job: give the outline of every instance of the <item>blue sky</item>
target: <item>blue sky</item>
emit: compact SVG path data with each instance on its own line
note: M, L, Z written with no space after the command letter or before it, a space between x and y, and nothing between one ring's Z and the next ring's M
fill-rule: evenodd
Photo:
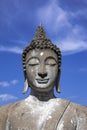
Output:
M29 95L29 91L27 94L23 95L22 93L24 85L24 80L22 66L22 61L21 54L26 45L31 41L35 34L37 27L41 21L42 25L43 24L45 30L48 37L55 44L61 49L62 53L62 63L61 84L60 82L61 90L61 94L56 93L57 97L64 98L76 103L87 106L87 1L85 0L47 0L49 1L43 0L36 0L38 1L32 0L7 0L9 1L4 0L0 0L0 105L4 105L10 103L26 98Z

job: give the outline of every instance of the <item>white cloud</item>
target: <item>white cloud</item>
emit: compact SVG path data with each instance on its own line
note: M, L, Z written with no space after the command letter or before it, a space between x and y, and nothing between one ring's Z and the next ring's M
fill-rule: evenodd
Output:
M50 29L51 27L52 31L56 31L62 27L64 27L66 24L66 26L70 26L70 24L68 20L68 16L66 11L61 8L57 3L57 0L50 0L47 5L44 6L38 9L37 14L38 20L42 22L46 26Z
M74 39L73 40L71 39L64 39L64 41L63 39L59 45L59 47L60 47L62 52L64 52L62 53L67 55L68 54L72 54L85 50L87 50L87 42L86 41L82 41Z
M13 80L10 82L12 85L16 85L18 82L18 80Z
M57 0L49 0L47 4L43 6L38 9L37 14L38 21L41 21L45 27L49 29L48 30L53 32L54 33L53 36L57 35L58 32L58 37L61 37L61 30L62 32L64 36L65 37L59 38L61 39L59 43L59 41L57 37L55 39L56 42L53 43L58 43L58 45L61 49L64 55L65 54L72 54L82 51L87 50L87 37L85 32L84 25L82 25L78 23L76 23L76 18L77 18L81 17L81 18L87 17L87 9L82 10L78 10L75 12L68 11L63 8L59 5ZM73 23L74 20L74 25ZM84 16L82 17L80 16Z
M9 41L13 43L22 44L20 45L28 43L28 41L18 40L11 40Z
M71 31L65 38L60 41L59 45L61 49L64 54L72 54L83 51L83 50L87 50L87 42L86 37L85 37L83 28L77 25L75 25L71 30Z
M0 82L0 86L3 87L9 87L13 85L16 85L18 82L18 80L13 80L9 82L8 81L4 81Z
M0 51L3 52L10 52L14 53L21 54L23 50L19 47L10 47L0 46Z
M75 99L79 97L76 96L69 96L71 97L67 97L67 99Z
M81 68L78 70L81 72L87 72L87 68L85 67Z
M78 17L80 22L80 18L81 18L81 20L85 18L83 17L87 18L87 10L85 7L83 10L79 9L78 10L73 12L69 10L64 10L66 9L62 8L62 5L60 6L57 0L48 0L45 5L38 7L38 10L37 8L36 13L37 21L42 22L42 23L49 32L52 32L55 39L56 43L59 43L58 40L59 42L58 37L60 37L62 37L60 41L61 44L59 44L63 52L67 54L71 54L79 52L87 49L87 37L83 27L80 23L80 26L78 21L78 23L76 23L76 19L78 19ZM10 47L0 46L0 51L9 52L20 54L21 54L23 50L20 46L14 47ZM22 44L27 42L21 40L21 39L19 40L13 40L13 42L22 43ZM60 35L62 35L61 32L63 33L63 36ZM55 36L59 36L57 37Z
M1 94L0 97L0 101L6 101L16 99L18 98L12 95L6 94Z
M83 8L85 9L79 9L75 12L70 12L70 15L75 18L79 16L80 16L84 17L84 15L86 19L87 17L87 8Z
M6 81L2 81L4 82L0 82L0 86L5 87L7 87L11 85Z

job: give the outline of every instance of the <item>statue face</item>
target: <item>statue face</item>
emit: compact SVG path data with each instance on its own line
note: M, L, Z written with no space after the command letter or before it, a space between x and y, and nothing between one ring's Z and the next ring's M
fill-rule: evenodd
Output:
M35 90L45 92L43 91L48 91L52 90L55 84L58 73L58 60L57 55L53 50L49 49L36 49L29 51L26 56L26 69L27 79L29 84L31 88Z

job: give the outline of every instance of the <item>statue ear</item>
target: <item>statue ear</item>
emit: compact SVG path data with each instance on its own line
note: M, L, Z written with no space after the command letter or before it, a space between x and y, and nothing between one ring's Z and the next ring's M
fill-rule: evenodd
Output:
M26 77L24 84L24 87L23 94L27 93L28 89L29 85L28 87L28 82Z
M60 88L60 86L57 86L57 92L60 93L61 93Z
M60 89L60 85L59 87L60 81L60 76L61 72L62 71L58 70L58 75L56 81L56 90L59 94L61 92Z

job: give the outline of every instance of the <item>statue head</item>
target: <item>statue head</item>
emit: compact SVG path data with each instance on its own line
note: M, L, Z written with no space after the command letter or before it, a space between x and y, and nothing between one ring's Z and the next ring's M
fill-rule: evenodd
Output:
M31 41L31 42L24 50L22 54L23 63L23 67L25 80L24 93L26 93L28 89L28 87L32 87L30 88L33 89L37 91L42 92L48 91L48 92L53 89L54 86L56 86L57 93L58 92L60 92L59 83L60 79L61 65L61 53L59 48L55 45L47 38L43 28L42 25L40 25L37 30L35 38Z

